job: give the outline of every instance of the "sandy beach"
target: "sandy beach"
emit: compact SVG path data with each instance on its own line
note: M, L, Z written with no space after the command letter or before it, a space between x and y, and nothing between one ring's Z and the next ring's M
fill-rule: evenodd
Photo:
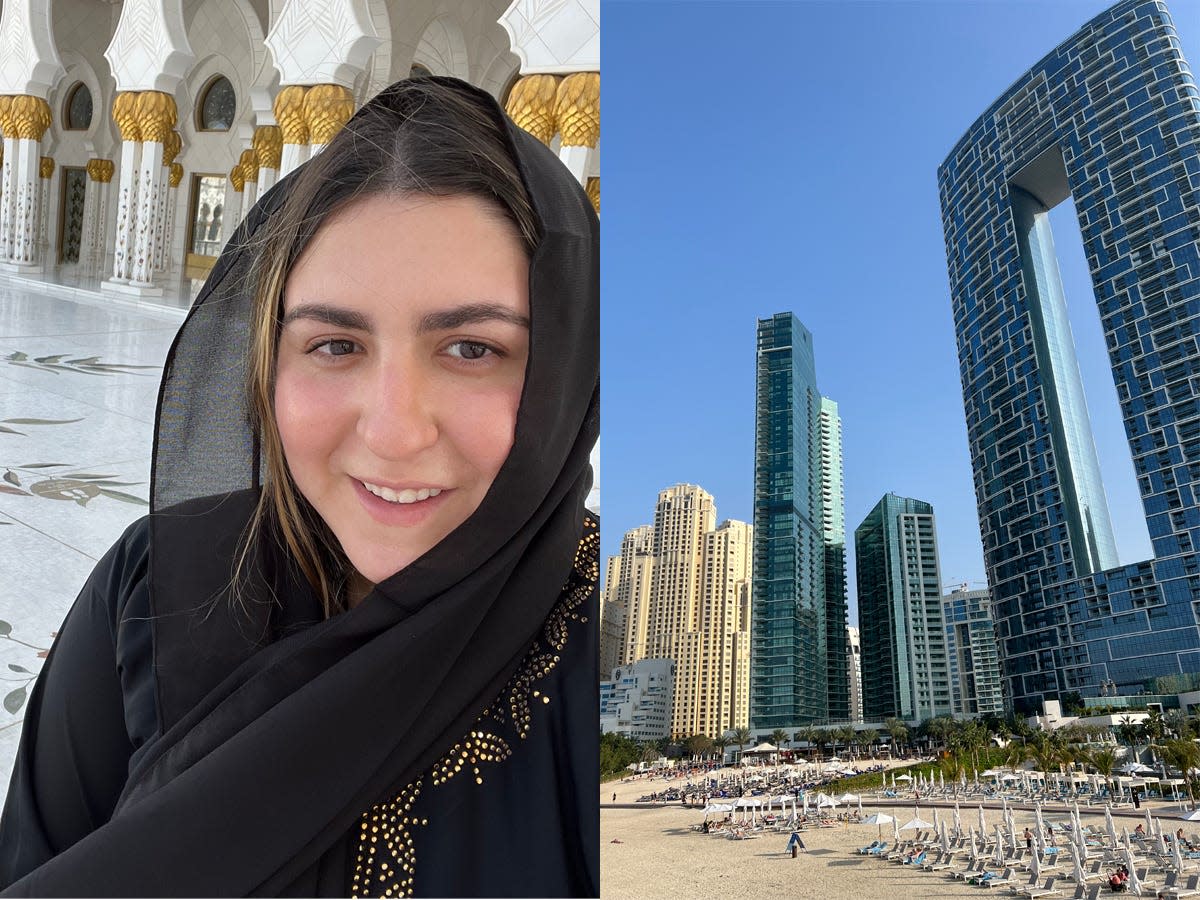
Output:
M676 804L663 808L633 807L639 796L683 783L659 778L602 784L600 826L601 896L607 900L681 900L685 898L720 900L738 896L854 898L947 898L985 895L981 889L948 879L943 873L918 871L879 859L856 855L854 849L870 844L879 832L875 825L840 825L834 828L808 828L802 836L808 850L794 859L785 851L788 834L769 833L751 840L733 840L692 832L689 827L704 820L703 812ZM1198 823L1180 823L1181 805L1150 802L1149 809L1171 833L1182 824L1190 835ZM913 798L874 804L863 794L864 811L895 812L902 824L913 812ZM1131 832L1144 818L1144 810L1121 809L1113 812L1117 831L1126 826ZM978 823L977 802L964 802L960 807L964 828ZM1013 805L1018 829L1035 821L1032 807ZM1061 804L1042 807L1045 819L1056 824L1068 817ZM1090 812L1081 806L1082 821L1104 827L1103 809L1095 806ZM1000 809L984 804L989 827L1001 821ZM953 815L953 802L939 801L939 815L948 819ZM920 808L923 819L932 821L933 805L922 799ZM891 839L891 825L884 825L883 837ZM990 894L1008 896L1001 887Z

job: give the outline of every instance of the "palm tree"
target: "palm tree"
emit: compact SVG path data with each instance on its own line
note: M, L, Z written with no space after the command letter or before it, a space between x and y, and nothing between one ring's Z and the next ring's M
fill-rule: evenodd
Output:
M1195 800L1192 781L1192 774L1194 770L1200 769L1200 748L1191 739L1172 739L1160 748L1164 759L1181 772L1187 788L1190 807L1195 808Z
M902 719L894 717L885 718L884 727L889 734L892 740L893 750L893 755L896 755L896 750L901 744L907 740L908 732L907 726Z
M880 733L875 729L867 729L862 731L856 732L856 741L860 747L867 749L871 748L878 739Z
M1086 761L1104 778L1106 790L1111 793L1110 779L1116 764L1116 754L1113 749L1107 747L1095 749L1086 755Z
M788 733L782 729L778 728L771 732L770 738L773 744L777 747L781 747L784 743L788 741Z
M737 744L739 748L738 764L741 764L743 751L746 744L751 742L752 737L749 728L736 728L732 732L732 743Z
M702 756L711 750L714 741L706 735L697 734L688 737L684 742L685 747L690 756L695 757Z
M729 746L730 742L729 738L724 734L712 740L712 749L720 751L721 761L722 765L724 765L725 759L725 749Z
M845 745L847 751L847 755L850 755L850 749L855 741L856 731L852 726L846 725L833 730L835 740Z

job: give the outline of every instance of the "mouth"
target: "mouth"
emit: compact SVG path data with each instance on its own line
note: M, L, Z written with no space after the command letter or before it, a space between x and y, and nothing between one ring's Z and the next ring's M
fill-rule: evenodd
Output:
M383 486L360 480L360 484L370 493L389 503L400 505L408 505L425 501L442 493L442 489L425 487L396 490Z

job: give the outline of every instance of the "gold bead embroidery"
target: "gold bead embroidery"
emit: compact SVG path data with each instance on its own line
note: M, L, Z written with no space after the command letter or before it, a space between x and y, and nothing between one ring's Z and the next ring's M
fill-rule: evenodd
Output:
M527 737L531 721L530 698L541 699L543 705L550 703L550 697L533 687L534 682L549 675L559 662L567 640L570 621L587 622L577 611L594 590L598 577L599 532L595 519L585 516L584 535L577 548L572 575L545 624L540 640L535 641L498 699L507 697L507 705L495 703L484 710L472 731L452 747L427 773L405 787L394 799L373 806L362 817L351 896L355 898L372 897L413 897L416 855L413 837L415 827L428 825L428 819L409 815L426 781L438 787L469 767L476 784L482 784L481 763L500 763L510 758L513 750L505 740L488 728L488 722L500 725L510 724L522 740ZM382 837L386 855L380 849L378 838Z

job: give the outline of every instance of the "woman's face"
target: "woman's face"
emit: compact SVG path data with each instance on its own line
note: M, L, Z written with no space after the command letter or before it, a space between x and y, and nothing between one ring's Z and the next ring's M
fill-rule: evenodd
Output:
M477 509L510 451L529 350L528 260L515 227L488 203L470 196L369 196L331 217L308 246L286 282L276 373L275 412L286 460L298 488L332 530L355 569L372 584L388 578L430 550Z

